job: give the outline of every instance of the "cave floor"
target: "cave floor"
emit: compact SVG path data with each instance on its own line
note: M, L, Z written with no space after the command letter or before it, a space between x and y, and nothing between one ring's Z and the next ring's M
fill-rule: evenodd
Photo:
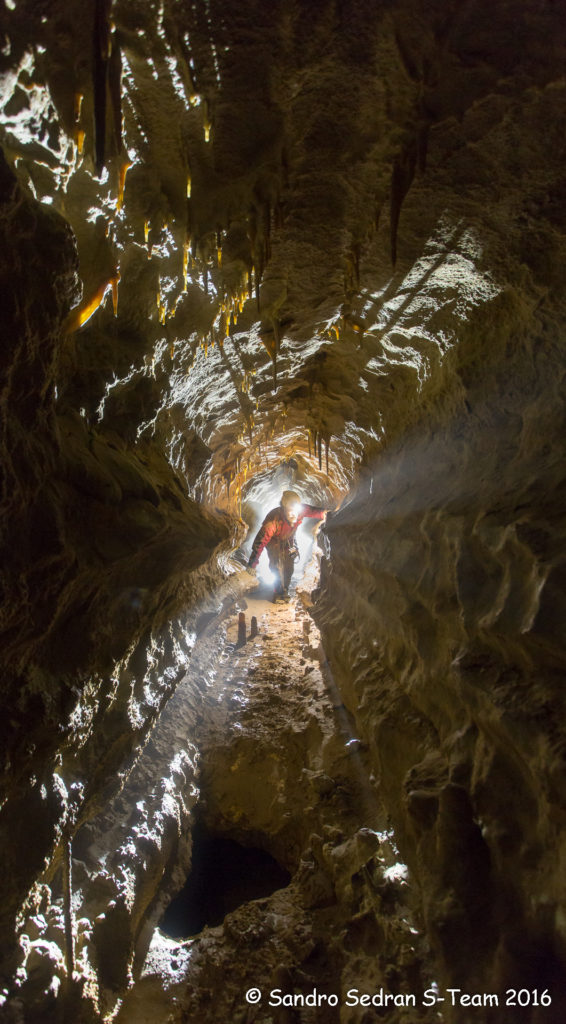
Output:
M251 587L228 616L196 643L192 668L200 688L197 728L200 752L200 799L195 809L210 830L268 850L292 875L291 883L270 896L248 902L227 915L220 927L205 927L199 936L174 940L155 927L145 956L140 959L136 980L115 1019L120 1024L175 1024L193 1021L284 1021L283 1007L269 1007L268 992L308 994L314 990L331 995L352 984L371 991L382 984L390 958L383 948L384 925L375 917L386 889L388 904L385 928L416 957L415 932L408 924L404 878L393 870L395 859L363 763L363 748L352 732L345 710L331 695L318 631L300 597L285 603L270 603L263 590ZM308 1019L320 1021L358 1020L355 1012L323 1004ZM157 726L154 742L159 747L159 733L184 697L180 687L165 713L165 722ZM248 640L237 648L239 610L245 610ZM246 991L259 987L264 995L256 1006L246 1003ZM258 619L258 636L249 639L251 615Z

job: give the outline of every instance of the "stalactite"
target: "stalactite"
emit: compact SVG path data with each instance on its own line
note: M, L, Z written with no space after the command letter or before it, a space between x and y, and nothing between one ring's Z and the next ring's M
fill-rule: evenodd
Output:
M68 334L72 333L85 324L99 307L102 303L109 288L114 288L114 282L116 286L119 279L119 273L117 272L113 276L102 283L91 298L85 301L78 307L70 312L65 322L63 329L64 333Z
M76 93L74 100L75 139L78 154L81 155L84 148L85 132L80 126L82 106L84 97L82 93Z
M78 124L80 121L84 96L81 92L75 94L74 101L74 112L75 124Z
M325 437L325 453L326 473L327 477L329 474L329 455L330 439Z
M123 161L120 167L119 178L119 184L117 204L117 209L118 213L122 209L124 198L126 176L129 169L133 164L129 161Z
M322 468L322 436L321 432L318 432L318 460L319 470L323 469Z
M118 283L120 279L120 273L118 270L116 274L111 280L114 316L117 317L118 313Z
M188 264L190 240L186 240L183 245L183 293L187 293Z

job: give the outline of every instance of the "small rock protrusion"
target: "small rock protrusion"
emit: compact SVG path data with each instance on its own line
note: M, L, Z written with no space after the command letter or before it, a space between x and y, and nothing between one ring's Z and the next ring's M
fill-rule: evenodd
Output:
M246 644L246 621L245 612L240 612L238 619L238 637L237 646L240 647Z

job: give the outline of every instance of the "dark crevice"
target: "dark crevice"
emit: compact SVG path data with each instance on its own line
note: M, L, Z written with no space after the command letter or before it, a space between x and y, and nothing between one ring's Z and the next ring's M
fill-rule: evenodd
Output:
M191 937L201 932L205 926L213 927L221 924L227 914L249 901L269 896L278 889L286 887L291 879L289 872L282 868L270 854L256 847L246 847L231 839L209 833L204 826L197 824L193 830L193 846L191 871L183 888L168 906L160 922L160 929L171 938L179 939Z

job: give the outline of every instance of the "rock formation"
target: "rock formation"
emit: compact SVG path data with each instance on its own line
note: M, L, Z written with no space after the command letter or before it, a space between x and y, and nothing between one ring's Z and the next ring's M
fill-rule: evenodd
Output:
M346 2L127 0L5 0L0 15L0 198L2 526L2 617L0 1010L9 1024L288 1022L562 1022L566 1010L564 649L565 569L564 350L566 235L564 17L556 0ZM331 511L314 544L313 560L288 607L265 603L233 552L247 551L259 522L287 485ZM198 859L202 835L270 855L291 881L273 892L233 873L225 918L193 934L166 935L164 911ZM258 618L258 634L237 646L239 612Z

